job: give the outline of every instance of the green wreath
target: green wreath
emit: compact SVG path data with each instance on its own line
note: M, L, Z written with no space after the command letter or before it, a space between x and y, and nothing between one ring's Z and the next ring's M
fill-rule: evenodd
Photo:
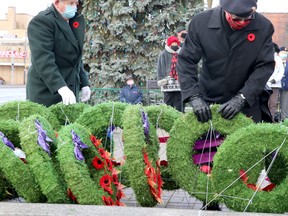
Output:
M19 148L21 147L20 142L19 131L19 127L20 123L16 121L10 119L8 120L0 120L0 131L5 134L6 137L12 142L14 146Z
M106 142L107 135L107 131L109 127L117 127L117 126L122 128L122 116L124 111L129 105L125 103L115 102L108 102L106 103L102 103L93 107L86 109L84 113L76 120L76 123L84 126L88 128L89 128L93 135L97 137L98 139L102 139L104 147L108 150L113 151L113 149L110 149L110 143Z
M264 167L266 161L263 161L249 171L250 168L268 154L278 147L285 141L277 156L275 163L278 159L282 161L273 164L271 172L274 168L276 170L286 168L284 178L278 180L278 184L271 192L257 191L256 195L247 210L252 212L281 213L287 212L288 208L288 195L287 191L288 185L287 171L288 155L288 132L287 128L280 125L272 124L258 124L256 125L251 125L232 134L228 137L220 147L214 159L213 176L213 181L216 191L219 193L234 181L240 177L239 171L242 170L246 171L249 178L249 183L256 183L257 180L261 171ZM247 187L240 178L236 183L232 185L223 193L225 204L231 209L243 212L248 203L255 191ZM240 199L234 199L230 197L237 197ZM270 158L274 157L272 153L269 157ZM273 176L273 171L269 176ZM272 183L276 183L271 179Z
M78 103L71 105L64 105L63 103L59 103L54 105L53 105L48 108L57 118L61 125L71 124L75 122L77 119L85 110L86 109L90 107L90 105L83 103Z
M210 122L204 123L199 123L193 113L187 113L175 122L170 133L170 137L167 143L167 156L172 176L179 185L182 188L188 192L192 196L194 196L200 200L205 201L212 199L215 192L214 188L212 186L211 178L200 170L197 165L195 165L191 159L192 155L196 153L193 149L194 143L210 129ZM214 129L222 135L228 135L239 129L248 125L253 124L252 120L241 114L236 115L232 120L224 120L216 110L220 107L214 104L211 108L212 114L212 120ZM207 177L208 179L210 196L206 197Z
M164 105L166 104L162 104L160 105L156 105L145 107L146 112L147 111L149 119L150 122L157 127L163 129L169 133L175 121L183 115L183 114L179 112L170 106ZM160 166L161 164L161 176L164 182L163 189L166 190L174 190L179 189L179 187L176 183L172 177L167 161L161 161Z
M141 112L142 107L138 105L127 107L123 115L123 132L125 149L124 149L126 157L127 157L125 165L127 169L128 176L130 184L134 191L138 202L142 206L151 207L156 205L157 201L150 191L151 187L149 186L147 177L144 172L148 165L144 163L143 154L147 153L150 162L152 166L157 162L158 156L159 147L158 140L154 126L152 124L149 128L149 136L148 138L144 135L142 115ZM158 188L162 186L162 182L158 182Z
M44 201L44 197L42 194L40 189L36 183L33 175L28 165L23 162L20 158L15 155L12 149L5 145L0 137L0 157L1 159L0 168L4 175L6 179L10 182L15 189L19 196L24 198L26 202L30 202L35 203L42 202Z
M54 157L54 153L56 148L57 142L53 129L47 120L39 115L33 115L23 120L20 125L20 133L21 145L26 154L28 163L40 187L42 192L47 198L49 203L68 203L68 198L65 187L61 181L59 173L57 170ZM43 130L40 132L39 127L37 130L36 122L39 122ZM50 138L52 142L48 144L47 139ZM44 138L43 131L47 131ZM40 133L43 135L40 137ZM42 145L39 145L41 141ZM40 142L41 137L43 138Z
M60 124L56 117L49 111L46 107L39 104L28 101L16 101L12 102L9 102L2 105L0 105L0 119L3 120L11 119L13 120L20 121L27 117L32 116L30 115L38 114L49 120L50 123L53 127L56 130L60 128Z

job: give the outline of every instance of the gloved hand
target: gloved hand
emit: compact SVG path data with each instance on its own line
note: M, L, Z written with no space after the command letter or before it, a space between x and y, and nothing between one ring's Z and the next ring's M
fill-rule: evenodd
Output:
M58 90L58 92L62 98L63 104L67 105L71 104L75 104L76 102L76 98L73 92L66 86L63 87Z
M190 99L192 107L193 107L193 111L197 118L197 120L203 123L208 121L212 118L212 114L210 108L207 104L200 96L197 96Z
M221 106L218 110L219 113L221 113L221 116L226 119L232 119L236 114L240 112L243 107L245 106L245 102L246 102L244 98L239 94L238 94L230 100L223 104Z
M162 79L158 81L157 80L157 85L160 86L160 87L165 85L168 84L168 79L164 78L165 79Z
M276 83L275 79L270 80L271 83L274 84Z
M89 100L91 95L91 91L89 86L86 86L82 88L81 91L82 95L81 96L81 102L85 102Z

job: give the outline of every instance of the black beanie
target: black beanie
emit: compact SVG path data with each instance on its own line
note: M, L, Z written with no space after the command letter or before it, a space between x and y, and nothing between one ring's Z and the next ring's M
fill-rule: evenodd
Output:
M220 4L223 9L224 10L232 14L234 14L237 16L245 18L246 17L250 16L255 9L256 11L257 5L257 0L220 0Z

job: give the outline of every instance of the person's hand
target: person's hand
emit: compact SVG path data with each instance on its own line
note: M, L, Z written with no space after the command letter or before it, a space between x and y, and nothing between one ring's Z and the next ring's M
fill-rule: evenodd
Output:
M275 79L272 79L270 82L273 84L277 83L276 82Z
M76 98L73 92L66 86L63 87L58 90L58 92L62 98L63 104L67 105L71 104L75 104L76 102Z
M245 102L244 95L243 97L239 94L237 94L237 95L227 102L221 105L219 109L218 110L219 113L221 113L221 116L226 119L232 119L235 115L241 111L241 110L245 105L246 100Z
M89 86L86 86L82 88L81 91L82 93L81 98L81 102L85 102L89 100L91 95L91 91Z
M190 99L192 107L193 107L193 111L197 118L197 120L203 123L208 121L212 118L212 114L210 108L204 100L199 96L198 96Z

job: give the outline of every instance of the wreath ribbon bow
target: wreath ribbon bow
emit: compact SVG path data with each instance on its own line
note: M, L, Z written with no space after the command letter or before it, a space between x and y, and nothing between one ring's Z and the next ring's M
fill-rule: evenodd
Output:
M38 135L38 141L37 139L38 145L40 145L50 156L50 147L48 143L46 142L53 142L53 140L47 136L47 133L43 128L38 119L35 121L35 125L37 129Z
M77 160L83 161L85 159L83 155L81 150L86 148L90 148L88 146L81 141L79 136L74 132L74 130L71 131L72 137L72 139L75 147L74 148L74 154Z
M5 134L0 131L0 137L1 137L4 144L14 151L15 149L14 145L13 145L9 139L4 135Z

